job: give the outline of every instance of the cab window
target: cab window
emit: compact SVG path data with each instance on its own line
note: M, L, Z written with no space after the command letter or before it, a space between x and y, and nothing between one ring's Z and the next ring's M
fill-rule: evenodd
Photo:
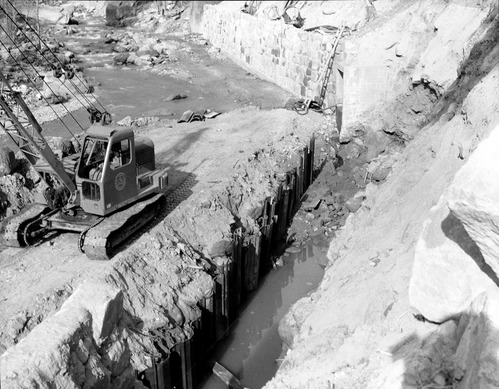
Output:
M79 165L78 174L80 177L96 181L100 179L102 175L102 171L108 145L107 140L92 138L87 138L83 146L83 150Z
M115 143L111 146L111 150L110 165L111 169L117 169L124 166L128 165L131 161L130 146L130 139L125 139Z

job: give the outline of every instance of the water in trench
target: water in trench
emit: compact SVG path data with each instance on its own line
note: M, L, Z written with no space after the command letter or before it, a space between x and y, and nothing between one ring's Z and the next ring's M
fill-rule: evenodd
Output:
M282 257L284 264L281 268L274 269L261 279L258 290L248 295L246 302L240 309L239 317L232 325L226 338L216 344L207 359L213 362L217 362L229 370L246 388L255 389L263 387L276 373L282 348L282 343L278 333L279 322L294 303L312 291L316 289L324 274L324 269L318 264L318 258L326 256L327 246L327 241L319 245L310 244L303 246L299 253L287 254ZM213 374L198 385L197 389L225 389L226 385Z

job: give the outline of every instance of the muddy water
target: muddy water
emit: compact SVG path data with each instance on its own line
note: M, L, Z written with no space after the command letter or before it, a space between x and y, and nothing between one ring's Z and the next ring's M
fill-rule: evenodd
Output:
M327 243L319 246L308 245L303 247L299 253L291 254L282 257L284 266L270 272L261 280L259 289L247 297L246 304L241 308L239 318L234 322L226 339L219 343L208 359L219 363L226 368L239 379L244 386L253 389L260 388L275 375L278 367L277 362L281 354L282 344L278 332L278 326L279 322L292 305L303 296L316 289L325 272L317 261L326 255ZM197 389L221 389L227 387L213 374L199 385Z

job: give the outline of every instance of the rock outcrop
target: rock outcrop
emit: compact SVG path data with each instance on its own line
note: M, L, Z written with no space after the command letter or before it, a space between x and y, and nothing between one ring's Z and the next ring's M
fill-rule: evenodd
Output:
M497 180L499 173L499 156L497 152L499 145L499 126L482 142L473 153L467 163L457 174L450 188L448 198L449 207L454 215L459 219L470 236L479 248L488 265L493 271L495 276L499 275L499 260L497 254L499 250L499 184Z
M411 75L413 83L417 84L421 82L429 84L439 95L446 91L457 77L461 64L468 56L479 35L479 28L483 21L488 15L489 11L488 7L472 7L459 4L449 3L433 22L434 36L421 56L418 64Z
M477 245L470 237L460 221L449 210L445 197L443 195L436 206L431 209L429 217L424 225L422 234L416 246L414 262L411 279L409 286L409 297L412 305L428 320L439 323L457 316L468 307L473 300L484 291L498 289L496 283L483 271L487 266Z

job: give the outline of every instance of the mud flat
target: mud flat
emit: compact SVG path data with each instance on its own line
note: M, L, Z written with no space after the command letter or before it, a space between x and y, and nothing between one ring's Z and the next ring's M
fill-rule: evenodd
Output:
M2 387L10 388L55 382L59 385L100 384L118 388L133 385L138 372L144 383L152 387L162 380L181 380L185 389L193 384L189 366L199 350L222 336L244 294L256 288L260 276L270 265L269 244L286 232L286 219L293 202L297 202L312 179L314 145L323 140L314 138L322 119L313 113L303 117L286 110L262 111L255 108L244 108L205 122L178 124L160 121L137 132L145 132L154 140L159 164L170 167L169 209L167 215L160 215L154 225L131 241L108 262L92 262L76 250L77 237L70 234L49 237L37 246L25 249L8 249L0 254L2 298L0 302L2 332L0 336L2 356ZM319 166L324 155L317 152L315 166ZM181 374L169 374L170 369Z

